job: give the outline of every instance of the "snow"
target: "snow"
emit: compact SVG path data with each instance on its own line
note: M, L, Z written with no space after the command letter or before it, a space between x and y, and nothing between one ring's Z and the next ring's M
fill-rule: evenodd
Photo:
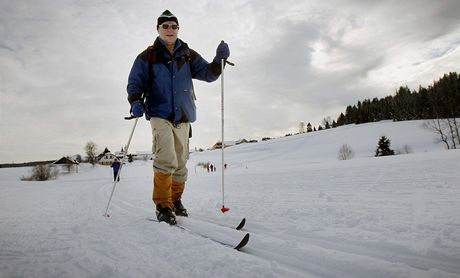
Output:
M225 175L225 205L231 211L221 214L222 199L220 164L221 150L193 153L189 162L189 179L183 201L193 219L199 219L221 225L236 225L243 216L248 220L243 231L251 234L250 243L239 252L183 230L146 220L154 216L152 200L152 161L138 161L124 165L109 211L111 218L102 217L113 185L111 167L82 165L77 173L62 175L56 180L41 182L20 181L20 176L29 174L30 168L0 169L0 277L460 277L460 150L445 150L434 134L421 127L424 121L384 122L348 126L226 148L225 155L228 166ZM373 158L378 138L383 135L391 139L392 149L399 150L409 147L410 154ZM338 149L347 143L355 153L354 159L343 161L337 159ZM218 166L218 172L210 173L196 165L200 162L210 162Z

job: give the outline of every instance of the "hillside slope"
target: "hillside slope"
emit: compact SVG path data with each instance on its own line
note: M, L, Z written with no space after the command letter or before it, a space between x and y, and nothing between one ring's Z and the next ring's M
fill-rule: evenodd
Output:
M18 180L28 169L0 169L0 277L386 277L460 277L460 195L459 150L444 150L429 131L420 128L420 121L395 123L386 122L344 127L257 143L236 146L226 149L228 168L225 172L225 204L231 211L221 214L222 196L220 170L210 173L196 164L208 161L219 166L221 152L217 150L191 154L189 178L183 200L189 211L191 219L212 223L211 227L231 226L246 216L247 222L244 231L251 234L251 241L240 253L192 233L147 220L154 216L152 200L152 161L139 161L125 164L110 207L111 218L102 217L113 185L110 167L82 165L78 174L62 175L56 180L44 182L27 182ZM376 158L372 156L380 135L389 137L395 150L407 145L413 150L410 154ZM355 150L355 159L344 161L336 160L338 150L345 142Z

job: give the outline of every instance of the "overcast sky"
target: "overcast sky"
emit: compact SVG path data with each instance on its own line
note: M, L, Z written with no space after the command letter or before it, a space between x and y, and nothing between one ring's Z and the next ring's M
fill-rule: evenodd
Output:
M336 118L349 105L366 98L382 97L392 94L403 84L416 91L419 85L428 86L447 72L460 71L460 0L382 1L346 0L223 1L207 0L182 1L105 0L17 0L0 2L0 163L55 159L65 155L84 154L84 146L90 140L96 143L100 152L106 147L116 152L125 145L134 122L122 120L129 112L126 90L127 77L135 57L157 37L155 26L157 17L167 8L177 16L180 24L179 36L208 61L213 59L217 45L222 40L228 42L235 67L227 67L225 74L225 138L230 140L280 136L297 131L301 121L317 126L326 117ZM193 124L191 147L207 148L220 139L220 101L221 79L213 83L195 82L198 121ZM145 151L151 149L151 134L149 122L141 120L134 135L131 151Z

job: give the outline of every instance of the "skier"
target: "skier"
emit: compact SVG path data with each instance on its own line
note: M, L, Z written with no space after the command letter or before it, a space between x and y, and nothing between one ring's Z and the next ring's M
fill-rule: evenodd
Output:
M118 175L118 177L118 181L120 181L120 176L119 178L118 173L120 169L121 165L121 164L118 158L115 158L112 164L111 163L111 168L113 168L113 172L114 180L115 181Z
M178 38L179 25L177 17L167 9L158 17L156 27L159 35L151 46L137 56L130 72L127 85L128 100L131 105L131 114L135 117L141 117L145 114L151 125L153 138L153 150L155 157L153 164L154 175L152 200L156 206L156 215L159 222L164 221L170 224L176 224L175 216L187 216L187 211L183 205L181 199L187 178L187 172L186 163L189 157L189 137L191 137L191 128L190 124L196 120L195 101L192 78L208 82L216 81L221 73L221 61L227 59L230 53L228 45L222 41L217 48L215 57L210 64L183 41Z

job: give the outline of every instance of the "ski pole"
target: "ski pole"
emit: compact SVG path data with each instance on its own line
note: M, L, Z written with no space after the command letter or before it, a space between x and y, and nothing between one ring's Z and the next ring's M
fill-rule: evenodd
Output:
M135 120L134 125L130 134L129 139L126 146L125 145L125 149L123 153L123 157L121 163L120 168L114 181L114 182L110 196L108 202L105 212L102 216L109 217L111 216L108 214L108 210L114 193L116 185L118 182L119 177L123 167L123 164L125 160L131 141L132 138L139 118L135 118ZM129 120L135 117L130 116L132 117L125 117L125 120Z
M225 169L224 150L225 146L224 139L224 72L225 64L230 64L228 65L234 66L234 64L230 62L225 59L222 59L221 62L221 152L221 158L222 162L221 163L222 171L221 175L222 195L222 207L221 209L222 213L228 212L229 208L225 207L225 198L224 173Z

